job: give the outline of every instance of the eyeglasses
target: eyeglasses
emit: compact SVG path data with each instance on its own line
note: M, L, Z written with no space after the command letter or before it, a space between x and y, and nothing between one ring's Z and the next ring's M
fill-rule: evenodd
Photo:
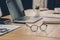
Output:
M33 23L30 27L27 23L26 26L28 26L30 28L32 32L37 32L39 27L41 31L45 31L46 30L48 25L44 23L43 24L39 26L34 24Z

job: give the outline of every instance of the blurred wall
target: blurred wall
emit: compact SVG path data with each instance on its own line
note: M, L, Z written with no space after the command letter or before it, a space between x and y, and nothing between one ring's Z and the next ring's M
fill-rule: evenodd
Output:
M3 16L9 15L9 12L6 4L6 0L0 0L0 5L2 13L2 17Z
M57 7L60 7L60 0L48 0L48 5L46 6L50 9L53 9Z

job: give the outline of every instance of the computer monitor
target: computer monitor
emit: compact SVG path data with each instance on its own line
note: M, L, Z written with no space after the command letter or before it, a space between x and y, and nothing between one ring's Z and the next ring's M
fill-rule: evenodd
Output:
M24 10L21 0L6 0L6 3L8 8L13 20L14 20L23 16L25 16Z

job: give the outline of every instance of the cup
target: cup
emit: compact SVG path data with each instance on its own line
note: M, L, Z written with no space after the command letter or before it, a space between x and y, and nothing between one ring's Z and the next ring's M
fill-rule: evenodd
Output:
M60 13L60 8L56 8L54 9L56 13Z
M31 9L27 9L26 11L25 9L25 15L28 16L35 16L36 15L35 11Z

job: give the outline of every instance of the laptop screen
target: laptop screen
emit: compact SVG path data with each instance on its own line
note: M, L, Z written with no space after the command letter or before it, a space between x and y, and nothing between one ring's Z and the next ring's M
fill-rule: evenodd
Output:
M24 10L21 0L6 0L7 6L9 10L11 16L13 20L17 19L21 17L25 16Z

